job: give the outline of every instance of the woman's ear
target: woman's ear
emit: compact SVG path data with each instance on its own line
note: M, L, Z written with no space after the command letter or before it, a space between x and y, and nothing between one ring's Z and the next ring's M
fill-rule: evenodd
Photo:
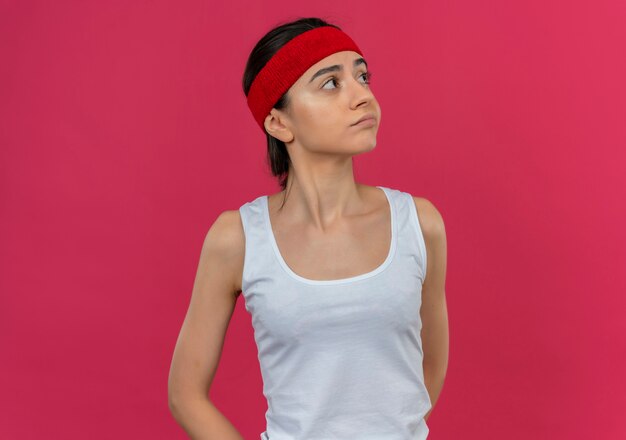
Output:
M284 114L277 110L273 108L270 113L265 119L264 126L267 132L273 137L285 143L291 142L294 137L292 132L285 123L285 118Z

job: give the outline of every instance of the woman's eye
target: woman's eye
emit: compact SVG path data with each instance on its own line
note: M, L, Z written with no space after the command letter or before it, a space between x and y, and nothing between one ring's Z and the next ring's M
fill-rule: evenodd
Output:
M373 74L369 71L361 74L360 77L364 77L365 79L364 84L370 84L370 79L372 75ZM338 79L334 76L330 78L323 84L322 88L324 88L329 89L325 87L327 84L336 83L337 83Z
M337 82L337 78L333 77L331 77L328 81L323 84L322 88L326 88L325 86L328 84L335 82L335 83Z

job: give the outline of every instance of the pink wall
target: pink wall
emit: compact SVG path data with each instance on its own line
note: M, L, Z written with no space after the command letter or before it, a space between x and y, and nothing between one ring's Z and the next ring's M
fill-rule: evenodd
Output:
M444 389L429 420L432 439L626 439L626 275L625 191L626 147L626 8L621 1L539 1L317 2L303 9L290 1L257 2L91 1L3 1L0 7L0 361L0 439L186 439L167 409L167 376L173 348L187 307L203 237L219 213L279 189L264 166L265 139L246 108L240 79L251 47L273 25L302 16L320 16L342 26L364 50L374 76L371 83L383 113L376 150L355 158L359 182L401 189L432 200L444 217L448 238L447 292L451 342L449 368ZM247 439L256 440L264 427L265 406L250 319L240 301L234 314L211 398Z

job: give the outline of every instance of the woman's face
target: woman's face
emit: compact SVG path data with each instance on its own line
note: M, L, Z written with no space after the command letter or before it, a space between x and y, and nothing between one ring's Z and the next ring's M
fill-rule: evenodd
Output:
M369 86L369 76L366 64L358 53L353 51L341 51L333 54L321 60L309 68L292 86L288 91L289 103L286 110L271 109L271 114L278 114L283 126L274 121L265 126L280 129L275 133L270 133L288 144L292 141L312 152L319 152L357 154L374 148L376 144L376 136L381 118L380 107ZM353 125L362 117L367 114L372 114L376 120Z

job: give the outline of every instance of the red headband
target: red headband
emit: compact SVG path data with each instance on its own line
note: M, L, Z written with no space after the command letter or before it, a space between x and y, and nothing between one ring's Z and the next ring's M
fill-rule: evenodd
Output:
M279 99L313 64L334 53L342 51L354 51L363 56L361 51L353 40L343 31L332 26L322 26L305 32L293 38L277 51L256 76L250 88L247 98L248 105L255 119L265 133L264 120Z

